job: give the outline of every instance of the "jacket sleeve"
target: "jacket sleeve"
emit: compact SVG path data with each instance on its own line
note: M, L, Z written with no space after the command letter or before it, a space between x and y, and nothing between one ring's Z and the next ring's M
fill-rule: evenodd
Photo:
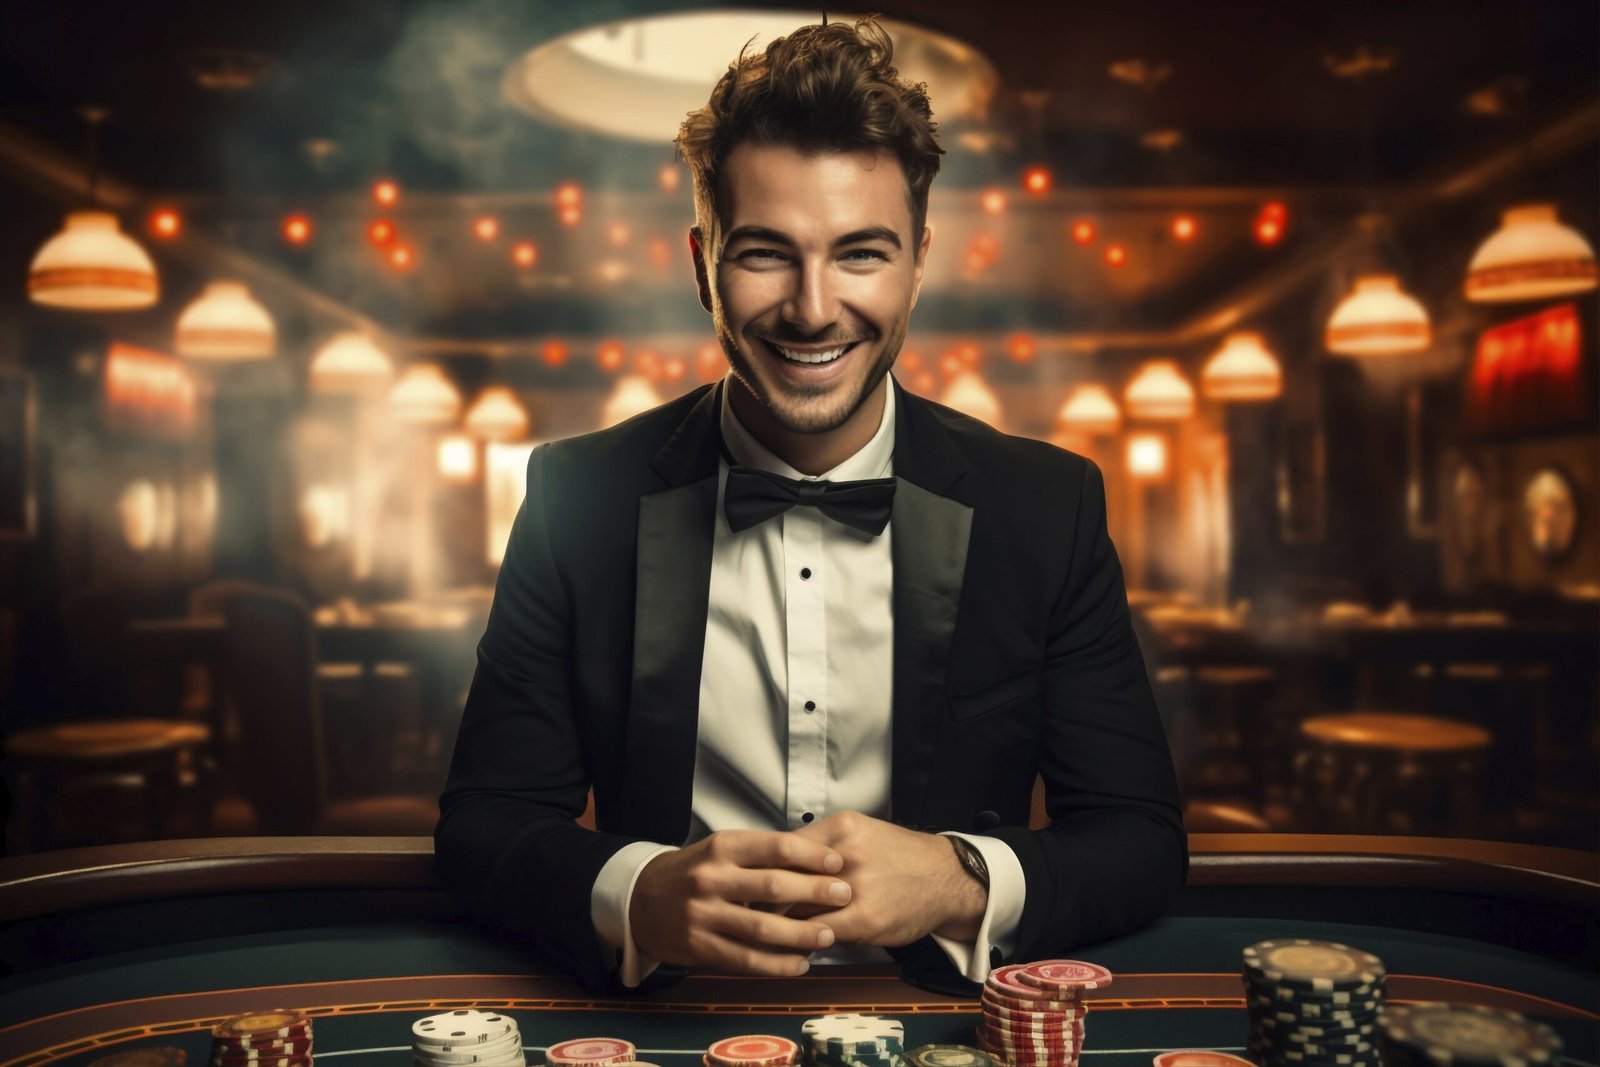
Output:
M1067 577L1051 609L1044 673L1044 742L1040 765L1051 824L1042 831L1003 826L990 832L1015 850L1027 880L1026 901L1018 928L1015 959L1038 959L1132 930L1163 914L1187 878L1188 853L1175 772L1129 611L1121 566L1107 531L1104 479L1094 462L1085 461Z
M603 951L591 920L591 889L606 860L634 838L591 831L576 824L586 804L589 776L572 698L572 610L547 522L549 444L530 456L526 495L510 534L443 795L434 839L438 879L462 910L478 922L509 935L575 973L590 988L614 988L616 962Z

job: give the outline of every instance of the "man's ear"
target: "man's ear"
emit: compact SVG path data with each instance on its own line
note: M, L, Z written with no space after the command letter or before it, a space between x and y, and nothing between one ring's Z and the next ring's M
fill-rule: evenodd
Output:
M700 302L708 313L713 313L712 297L702 231L696 225L689 230L689 244L694 267Z
M910 308L914 309L918 300L926 266L928 254L933 234L932 227L925 225L917 250L914 269L913 288L910 304Z

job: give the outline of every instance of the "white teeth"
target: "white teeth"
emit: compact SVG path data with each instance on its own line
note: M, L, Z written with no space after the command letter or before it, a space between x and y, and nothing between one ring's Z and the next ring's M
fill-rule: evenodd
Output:
M773 343L774 348L784 357L792 361L809 364L818 364L830 362L838 358L851 346L847 345L836 348L814 353L796 352Z

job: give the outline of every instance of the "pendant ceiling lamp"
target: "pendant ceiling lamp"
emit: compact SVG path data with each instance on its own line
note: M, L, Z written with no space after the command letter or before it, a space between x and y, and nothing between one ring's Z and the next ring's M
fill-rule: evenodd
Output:
M1088 383L1076 386L1059 412L1058 421L1064 429L1078 433L1095 435L1117 433L1121 423L1121 409L1107 388L1099 383Z
M1325 345L1333 353L1352 356L1387 356L1426 350L1432 342L1429 314L1420 302L1401 289L1397 277L1387 274L1370 274L1358 277L1349 295L1338 305L1328 321L1325 332Z
M392 379L394 371L390 357L364 334L358 331L345 331L336 335L315 354L310 367L311 386L314 391L328 393L359 392L384 386Z
M428 427L446 425L455 421L460 411L462 400L459 392L436 363L418 363L409 367L391 389L388 397L391 414L397 421L415 426Z
M526 410L509 388L501 386L486 389L469 410L465 418L466 430L475 436L489 440L510 441L526 437L530 428L530 421Z
M92 207L67 213L62 230L43 244L31 263L27 284L29 299L38 304L69 309L98 311L143 309L157 303L158 283L153 260L135 240L120 231L115 215ZM109 115L103 108L85 108L82 113L88 125L89 174L87 200L90 205L98 205L98 127Z
M276 329L272 317L242 282L219 280L210 283L200 297L194 300L180 315L176 329L175 349L179 355L191 358L224 361L246 360L271 356L276 348Z
M1282 393L1282 374L1279 362L1257 333L1240 331L1228 334L1222 346L1204 365L1201 376L1203 393L1208 399L1232 402L1254 402L1274 399Z
M34 303L77 310L130 310L150 307L158 301L158 285L154 264L142 246L120 231L115 215L101 211L78 211L67 214L63 229L44 244L33 259L28 276L28 296Z
M1515 206L1504 212L1501 227L1479 246L1470 263L1465 284L1465 296L1474 302L1495 303L1554 298L1593 290L1600 282L1593 248L1581 234L1558 221L1555 204L1535 203Z
M653 384L647 379L639 375L628 375L617 380L612 392L603 405L600 420L600 429L609 428L658 406L663 402Z
M1129 418L1153 420L1179 420L1189 418L1195 413L1195 390L1182 375L1174 361L1159 359L1147 361L1125 389L1124 402Z
M939 401L945 405L995 427L1000 427L1002 413L999 400L980 375L972 371L966 371L957 375L946 388Z

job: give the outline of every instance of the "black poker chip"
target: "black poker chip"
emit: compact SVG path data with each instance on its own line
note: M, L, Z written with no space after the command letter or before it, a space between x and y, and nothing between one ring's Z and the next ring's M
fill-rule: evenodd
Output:
M1387 1007L1381 1015L1378 1036L1385 1063L1392 1067L1541 1067L1553 1063L1562 1051L1562 1041L1551 1027L1516 1013L1468 1005L1431 1002Z

